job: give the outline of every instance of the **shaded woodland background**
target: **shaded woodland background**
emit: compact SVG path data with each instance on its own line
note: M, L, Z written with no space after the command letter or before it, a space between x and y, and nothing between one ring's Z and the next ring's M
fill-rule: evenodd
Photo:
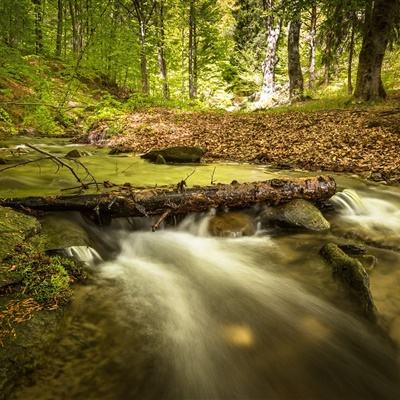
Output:
M71 125L69 110L81 107L75 114L97 106L95 118L111 116L120 110L121 103L128 107L168 105L181 107L218 108L231 110L266 108L314 98L335 99L329 106L346 105L353 97L358 101L372 101L386 98L387 91L394 94L400 81L399 36L400 5L398 0L176 0L19 0L2 0L0 8L0 123L3 133L18 131L25 127L46 133L59 133Z

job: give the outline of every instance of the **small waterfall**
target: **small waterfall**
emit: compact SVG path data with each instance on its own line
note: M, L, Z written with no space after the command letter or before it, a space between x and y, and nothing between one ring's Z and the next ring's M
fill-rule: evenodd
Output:
M365 213L366 209L365 205L363 201L356 191L351 189L345 189L341 192L336 193L331 199L331 202L336 205L341 209L342 209L347 213L353 215L361 214Z
M91 264L102 261L102 257L100 255L96 250L89 246L73 246L62 249L62 252L64 256L70 257L78 261L86 263Z
M400 230L400 206L395 202L378 198L364 196L351 189L346 189L332 196L331 201L341 209L342 213L342 220L358 225L368 230L372 235L376 232L381 234L384 233L398 233Z
M122 241L120 254L114 261L100 264L100 277L119 287L120 300L116 299L115 316L124 327L124 335L132 328L132 335L143 335L138 343L150 343L147 356L153 359L146 375L134 373L128 379L130 383L119 398L164 399L248 399L252 398L285 399L303 398L316 399L394 399L398 395L397 386L393 383L395 367L390 352L381 342L367 332L365 325L307 292L298 284L273 272L267 257L262 264L254 260L254 254L277 251L268 236L232 239L218 239L196 235L204 233L204 221L193 227L191 219L182 225L188 231L176 230L128 233ZM136 361L128 356L124 363L128 364Z

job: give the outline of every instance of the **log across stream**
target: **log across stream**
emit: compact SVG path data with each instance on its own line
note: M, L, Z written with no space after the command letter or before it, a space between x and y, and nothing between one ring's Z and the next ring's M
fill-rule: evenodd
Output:
M300 198L314 202L323 202L335 194L336 188L335 180L328 176L287 179L273 179L261 182L221 184L211 186L186 188L180 183L175 189L167 188L140 190L134 190L129 187L121 187L117 190L104 193L54 196L43 197L9 198L0 199L0 205L20 209L48 211L67 211L94 212L112 217L126 217L160 215L167 212L172 215L185 214L192 212L204 212L211 208L226 207L239 209L262 203L270 205L276 205Z

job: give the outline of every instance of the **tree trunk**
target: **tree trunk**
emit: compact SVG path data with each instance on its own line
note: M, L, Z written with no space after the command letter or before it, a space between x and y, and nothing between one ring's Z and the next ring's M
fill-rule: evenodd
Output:
M35 54L42 54L43 50L43 33L42 28L43 18L42 1L40 0L32 0L33 4L34 4L35 22Z
M309 66L308 70L309 74L309 80L308 85L309 89L315 89L316 74L315 76L316 54L316 40L317 34L316 30L317 22L317 7L315 3L314 3L311 10L310 30L309 35Z
M373 5L372 14L370 20L366 20L366 24L364 32L362 46L359 57L356 86L354 95L356 99L366 101L377 99L382 99L386 97L386 93L383 86L381 75L382 64L387 46L390 32L392 28L395 13L398 0L375 0Z
M63 24L63 0L58 0L57 3L57 25L56 46L56 56L59 57L61 56L62 44Z
M164 0L159 0L157 4L158 8L157 16L158 40L157 46L158 48L158 61L162 83L162 88L163 98L167 100L169 99L169 90L167 70L167 66L165 56L165 42L164 19Z
M78 25L77 19L78 17L77 15L76 0L69 0L69 8L71 20L72 36L72 42L73 52L75 55L79 54L80 50L79 30Z
M354 18L356 18L356 15L353 15L353 20L351 26L351 30L349 46L348 61L347 82L348 82L347 87L349 96L350 94L351 96L353 92L352 75L352 67L354 51L355 28L355 23Z
M288 41L288 69L290 85L289 88L289 93L290 99L302 99L304 90L303 78L300 61L299 43L300 37L300 32L301 24L300 13L292 19L289 24Z
M108 193L51 197L32 197L17 199L0 199L0 205L24 210L59 211L71 210L113 217L144 216L160 215L168 211L170 215L185 214L192 212L203 212L216 207L222 206L232 208L246 208L259 203L274 205L287 202L296 198L301 198L315 202L322 202L330 198L336 192L336 184L333 178L326 176L289 179L274 179L262 182L208 186L200 188L190 188L182 191L169 189L154 189L139 191L134 191L126 189Z
M192 99L197 97L197 47L196 24L195 0L190 0L189 9L189 97Z
M280 37L282 20L278 17L277 19L273 17L272 12L274 4L274 0L263 0L263 4L264 12L267 16L266 21L267 43L266 54L262 67L263 73L263 82L260 97L260 101L263 102L271 98L275 91L275 70L278 60L277 53L279 37Z
M144 20L141 20L139 23L140 50L140 64L142 93L145 95L149 95L149 90L148 69L147 64L146 41L146 28Z

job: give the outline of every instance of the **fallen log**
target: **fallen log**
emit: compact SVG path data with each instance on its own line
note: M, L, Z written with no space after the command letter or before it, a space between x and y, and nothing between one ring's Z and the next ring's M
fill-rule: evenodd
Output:
M104 193L54 196L50 197L33 197L0 199L0 205L18 209L48 211L79 211L85 213L94 213L111 217L126 217L160 215L169 210L169 215L185 214L192 212L202 212L214 207L225 206L229 208L244 208L261 203L269 205L275 205L287 202L293 199L300 198L314 202L322 202L330 198L336 192L336 184L333 178L326 176L289 179L274 179L266 181L240 184L234 181L230 184L220 184L211 186L187 188L178 185L177 189L149 189L137 191L122 186L117 190Z

